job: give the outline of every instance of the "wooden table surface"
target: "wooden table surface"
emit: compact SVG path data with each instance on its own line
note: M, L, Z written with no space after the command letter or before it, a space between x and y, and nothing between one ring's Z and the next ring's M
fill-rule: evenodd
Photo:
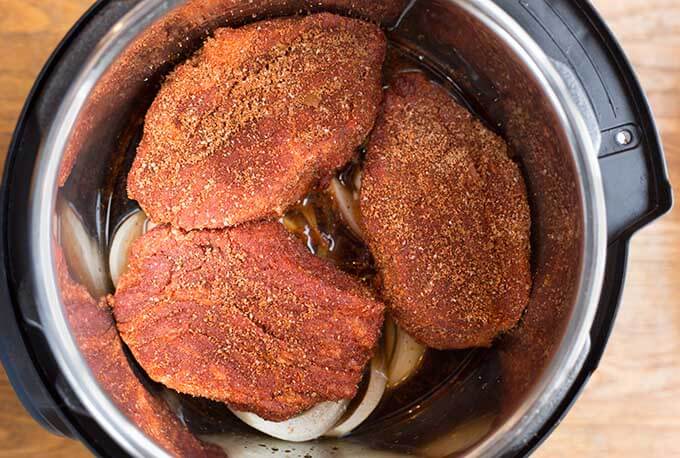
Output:
M600 366L573 409L536 455L542 457L576 456L597 457L680 456L680 211L676 211L636 235L632 244L629 273L623 301L614 331ZM672 182L680 183L680 0L595 0L596 4L616 33L634 64L651 101L662 135ZM19 111L35 77L53 48L71 25L92 2L85 0L0 0L0 163L4 158ZM84 447L72 441L51 435L44 431L25 413L0 368L0 457L41 457L48 456L73 458L89 455Z

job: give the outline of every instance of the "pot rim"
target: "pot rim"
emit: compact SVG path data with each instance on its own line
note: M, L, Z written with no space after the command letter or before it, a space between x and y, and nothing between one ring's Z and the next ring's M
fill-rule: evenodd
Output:
M563 395L576 377L590 346L589 333L596 312L604 275L606 252L606 216L604 194L597 158L597 152L591 140L587 126L562 79L547 56L520 26L491 0L447 0L458 5L503 39L533 74L548 98L567 137L576 169L583 212L583 254L576 302L560 345L550 363L525 400L501 426L472 450L475 455L494 456L520 446L537 431ZM98 44L65 95L38 155L32 180L29 210L31 231L29 235L36 301L46 339L65 378L86 409L105 431L129 453L135 456L169 456L166 452L151 440L120 411L100 387L80 352L67 320L60 297L52 248L55 215L57 180L61 159L77 117L95 84L128 44L151 24L185 1L181 0L143 0L117 22Z
M450 0L457 4L502 38L535 76L549 100L567 136L576 168L583 214L583 252L578 290L575 303L562 339L559 346L538 382L523 401L498 429L475 446L473 454L481 456L497 456L520 448L539 430L569 389L580 371L590 349L590 332L598 306L604 277L606 256L607 236L606 210L603 185L594 140L584 118L562 77L548 57L526 31L496 4L488 0Z

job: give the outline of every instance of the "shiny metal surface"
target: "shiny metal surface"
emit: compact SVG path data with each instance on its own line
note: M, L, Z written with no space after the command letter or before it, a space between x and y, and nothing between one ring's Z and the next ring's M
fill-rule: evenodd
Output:
M604 268L606 231L603 191L591 132L571 91L554 65L518 25L490 0L417 1L390 34L392 39L425 54L442 65L463 88L479 96L478 104L499 124L523 162L534 204L536 276L541 281L535 286L526 323L519 331L535 339L527 344L522 335L510 336L500 343L502 359L516 390L506 394L509 400L491 433L468 451L471 455L492 456L517 448L540 427L570 385L589 347L588 335L598 301ZM102 391L81 356L60 304L60 293L55 278L52 248L57 228L56 202L60 184L66 183L83 199L74 206L93 206L92 197L107 175L116 149L114 143L123 124L140 106L172 62L185 58L187 50L196 47L206 32L221 24L236 24L253 20L254 11L276 15L296 13L306 2L200 0L194 1L144 0L118 23L101 42L66 95L44 143L33 178L31 213L35 281L43 329L69 384L95 420L134 456L161 456L165 454L121 414ZM328 1L325 7L342 11L344 2L365 5L356 14L382 21L391 14L369 2ZM86 224L96 236L103 236L99 221L82 210ZM559 309L558 318L549 318L547 304ZM528 370L537 380L521 378ZM474 92L489 81L488 91ZM550 354L548 358L535 356L542 352Z
M32 259L35 265L36 298L45 334L65 377L76 394L95 420L126 450L133 456L170 456L151 441L121 413L99 386L88 367L79 350L66 319L58 290L53 249L56 222L55 213L57 184L62 155L79 112L85 103L95 83L129 42L135 38L150 22L160 17L180 1L164 1L142 2L117 24L102 41L66 95L40 153L33 179L34 187L31 199L31 221L33 245Z
M606 254L606 234L605 205L600 173L596 159L597 151L587 126L565 83L547 57L522 29L493 3L481 0L458 0L458 4L501 38L523 62L542 86L563 127L573 152L579 181L583 211L583 252L577 297L569 318L563 338L551 361L539 381L503 425L476 447L475 454L482 456L497 456L503 453L509 453L522 445L525 440L535 434L553 409L578 373L590 345L589 334L597 307L604 274L604 265Z

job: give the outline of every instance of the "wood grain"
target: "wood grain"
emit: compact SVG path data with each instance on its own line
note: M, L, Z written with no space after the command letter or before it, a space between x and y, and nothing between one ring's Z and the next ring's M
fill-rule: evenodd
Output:
M535 455L541 457L581 456L596 457L680 456L680 211L676 211L635 236L632 246L627 286L614 332L600 366L571 412ZM680 2L676 0L595 0L594 2L619 38L636 68L656 114L664 143L672 182L680 183ZM4 157L18 114L35 77L55 45L91 2L82 0L0 0L0 112L0 163ZM22 409L4 375L0 371L0 457L37 457L50 456L75 458L89 455L84 447L72 441L45 433Z

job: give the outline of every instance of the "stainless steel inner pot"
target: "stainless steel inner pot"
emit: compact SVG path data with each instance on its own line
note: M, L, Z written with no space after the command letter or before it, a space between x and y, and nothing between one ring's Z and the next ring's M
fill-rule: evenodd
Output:
M333 442L335 456L355 456L360 445L361 456L398 456L409 453L436 456L464 453L483 456L510 453L531 438L562 399L578 371L589 348L589 334L601 288L606 248L606 226L603 190L596 155L599 139L592 111L577 82L559 63L551 61L516 23L490 0L418 0L407 5L397 0L383 2L339 0L310 1L296 0L142 0L103 38L65 95L42 148L33 176L30 206L32 257L36 298L44 332L67 382L82 404L82 409L130 453L141 456L165 454L116 408L91 374L71 332L55 270L55 247L64 241L58 225L65 205L78 213L96 251L105 249L109 232L106 207L112 176L125 168L119 161L121 139L128 121L146 110L162 76L197 47L214 28L226 25L234 26L264 18L325 9L380 22L387 28L390 41L431 63L457 84L478 112L507 138L522 165L530 194L533 221L532 236L534 286L529 305L520 326L495 344L503 383L500 410L477 436L465 436L471 422L453 425L440 438L423 443L370 433L357 442ZM416 438L417 430L438 418L414 411L413 417L394 426ZM69 264L78 263L79 251L64 249ZM104 294L110 285L89 286L93 295ZM317 457L330 452L316 443ZM448 411L440 409L436 414L444 420ZM99 269L108 270L101 255ZM449 397L466 395L454 392L443 394ZM254 443L264 438L241 438ZM475 420L473 405L468 416Z

